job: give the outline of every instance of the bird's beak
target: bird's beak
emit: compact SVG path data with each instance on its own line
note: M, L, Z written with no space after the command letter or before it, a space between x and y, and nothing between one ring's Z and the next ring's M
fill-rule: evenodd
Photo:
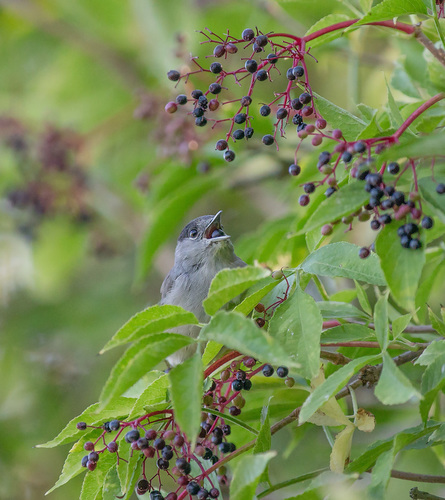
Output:
M206 228L204 232L205 238L214 241L222 241L230 239L230 236L225 234L223 230L222 230L220 218L222 211L219 211L212 220Z

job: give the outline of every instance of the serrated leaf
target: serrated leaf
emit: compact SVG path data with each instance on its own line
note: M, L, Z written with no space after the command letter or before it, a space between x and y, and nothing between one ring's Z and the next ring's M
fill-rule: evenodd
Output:
M113 405L99 412L100 407L99 403L92 404L78 416L71 420L59 434L53 439L43 444L35 445L39 448L51 448L71 442L83 436L86 431L79 431L75 425L79 422L85 422L89 425L100 425L110 420L125 417L129 414L135 402L134 398L117 397L113 401Z
M351 304L342 302L326 301L318 301L317 305L324 319L345 318L360 318L365 319L369 317L365 313L361 311Z
M369 301L368 297L364 289L357 280L354 280L355 285L357 293L357 297L362 308L368 315L372 315L372 310Z
M384 0L372 8L368 14L364 16L358 24L363 24L393 19L404 15L417 14L427 14L427 10L425 4L420 0L405 0L401 2L400 0Z
M349 458L352 442L353 435L355 431L355 427L351 422L342 431L337 434L335 440L334 445L331 452L330 459L330 467L331 471L339 474L343 473L345 466L346 461L350 459Z
M321 338L321 343L325 344L341 342L347 342L361 340L365 340L370 338L375 339L375 331L363 325L353 324L346 324L327 329L323 332Z
M267 405L262 408L261 415L261 425L260 430L256 439L255 445L253 449L253 453L256 454L264 452L269 451L271 447L271 434L270 427L269 410L269 406Z
M80 499L78 500L94 500L102 491L106 477L111 468L115 469L116 457L109 453L102 453L94 471L95 472L87 472L85 475L81 490Z
M240 268L226 269L219 271L211 283L208 295L203 304L205 311L210 315L214 314L224 305L232 299L236 297L260 280L270 275L270 271L260 267L249 266Z
M432 309L428 306L428 312L432 327L440 334L445 337L445 325L443 321L434 313Z
M117 464L110 468L104 479L103 484L102 500L114 500L121 495L122 492L119 477L117 471Z
M398 129L402 125L403 121L400 111L395 101L390 88L385 78L387 90L387 95L389 110L388 116L389 116L390 123L393 128Z
M379 264L378 258L375 254L371 254L367 259L360 259L358 255L359 247L353 244L345 242L340 242L327 245L310 254L300 266L306 272L318 275L336 277L342 277L359 280L368 283L382 286L386 284L385 278Z
M227 347L241 352L245 355L251 356L264 362L298 368L300 365L293 359L289 355L277 340L263 330L257 327L252 320L246 318L238 313L219 311L202 330L199 337L200 340L213 340L217 342L222 343Z
M230 487L230 500L244 500L254 498L257 485L260 478L271 459L276 456L276 451L268 451L270 452L260 453L249 456L243 456L239 461L235 470Z
M388 405L402 404L414 397L421 399L421 395L413 386L409 380L396 365L388 353L384 351L383 356L383 366L381 375L375 389L375 395L383 404Z
M153 381L146 388L135 402L133 407L128 417L129 421L138 417L144 414L144 408L149 405L153 405L167 400L167 390L169 387L169 380L168 375L162 372L158 372L159 376Z
M129 347L113 368L110 375L103 388L100 398L100 402L101 408L107 407L111 400L120 395L129 388L146 373L152 369L170 355L180 349L193 343L195 341L188 337L177 334L169 333L164 333L160 334L155 334L147 338L142 339Z
M175 421L186 435L193 446L196 440L199 431L202 401L203 385L203 369L201 355L197 352L195 354L172 369L168 374L170 380L171 386L170 390L175 412Z
M121 485L122 492L124 496L122 500L128 500L133 495L135 483L140 473L140 465L142 461L142 457L140 453L134 453L130 446L127 446L127 455L120 451L120 456L123 456L127 461L120 460L117 466L117 471Z
M323 321L315 300L298 287L295 291L289 298L276 308L274 314L269 323L269 332L284 348L301 366L301 373L303 377L310 379L318 373L320 364L320 348L319 344Z
M328 15L320 19L307 30L305 36L309 35L328 26L345 21L351 19L350 17L344 14L328 14ZM312 48L319 46L332 41L337 38L341 37L343 34L343 30L339 30L323 35L312 40L307 43Z
M379 355L357 358L341 368L328 377L324 383L316 388L306 400L303 405L299 415L299 423L301 424L307 421L315 412L319 408L338 392L349 380L354 374L364 366L373 362L379 358Z
M220 351L223 347L223 344L218 343L213 341L209 341L206 345L202 358L202 360L203 366L207 366L215 357Z
M409 324L412 318L412 314L408 314L400 316L393 320L392 325L392 336L395 341L402 333Z
M253 309L260 301L264 297L272 290L277 286L277 281L272 278L267 279L268 283L248 296L239 304L232 310L239 312L245 315L249 314Z
M109 341L100 352L100 354L119 345L140 339L152 334L164 332L172 328L183 325L198 324L198 321L194 314L186 310L179 306L169 305L154 305L134 315Z
M388 314L388 294L383 294L378 300L375 306L374 311L374 317L375 329L376 337L378 341L382 351L386 351L388 345L389 337Z
M443 146L445 139L445 135L442 131L420 137L415 137L409 138L405 141L390 148L383 152L381 156L381 161L396 160L403 158L431 157L443 155ZM420 180L420 184L425 181L429 180L425 178Z
M399 238L397 234L397 229L401 224L392 223L384 227L380 232L376 241L376 251L380 259L381 266L392 295L399 305L409 311L413 311L415 307L415 296L419 280L425 260L425 253L423 248L416 250L406 249L401 247Z
M344 138L348 141L353 141L368 124L344 109L334 104L318 94L314 93L317 99L316 100L317 106L322 116L331 124L336 124L342 131Z
M435 208L439 210L441 214L441 219L445 222L445 196L441 195L436 192L436 184L430 177L426 177L419 180L419 187L423 198ZM443 153L443 146L445 139L445 135L442 135L441 139L442 141L442 155ZM426 151L431 151L427 149Z
M379 500L384 497L384 494L390 478L391 470L393 466L394 458L394 450L392 449L383 453L377 459L372 471L371 484L368 490L370 497L374 499Z

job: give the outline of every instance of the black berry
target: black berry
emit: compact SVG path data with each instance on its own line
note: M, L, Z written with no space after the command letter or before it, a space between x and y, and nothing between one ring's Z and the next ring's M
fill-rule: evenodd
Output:
M381 225L379 221L375 219L371 221L370 226L372 230L377 230L379 229Z
M399 172L400 168L398 163L396 162L392 162L388 164L387 168L387 172L392 175L396 175Z
M268 74L266 70L262 69L258 71L256 75L256 79L259 81L263 81L267 80L268 76Z
M400 206L404 203L405 199L405 194L399 191L395 191L392 195L391 197L395 204L399 206Z
M370 250L368 248L364 247L361 247L359 251L359 256L362 260L363 259L367 258L370 254Z
M274 368L270 365L268 364L264 365L264 366L262 370L263 375L267 377L268 377L272 376L274 372Z
M265 105L263 105L260 109L260 114L265 117L266 116L268 116L271 112L271 108L269 106Z
M222 151L228 148L228 144L227 141L222 139L223 140L218 140L215 147L216 150Z
M264 144L268 146L272 145L274 143L274 139L272 135L268 134L267 134L263 136L262 140L263 144Z
M329 187L325 192L325 196L328 197L329 197L336 192L336 188L333 187Z
M301 66L295 66L292 71L295 77L299 78L303 76L304 74L304 68Z
M291 164L288 170L290 175L295 176L299 175L301 171L301 167L299 165L295 164Z
M245 134L246 139L250 139L252 137L254 133L254 129L250 127L247 127L244 132Z
M246 121L247 115L244 113L239 113L235 115L234 120L235 123L240 124L244 123Z
M202 127L206 125L207 123L207 119L203 116L202 116L195 119L195 124L200 127Z
M167 74L168 79L172 81L178 81L180 78L180 73L176 70L169 70Z
M200 487L198 483L194 481L190 481L186 487L187 492L191 495L197 495L200 489Z
M218 83L211 83L209 87L209 92L216 95L220 93L222 89L221 85Z
M235 140L239 140L243 139L245 135L244 130L240 129L238 129L234 131L232 135Z
M419 239L411 239L411 241L409 243L409 248L415 250L421 248L422 245Z
M243 385L243 389L247 391L249 391L251 389L252 385L252 383L250 379L246 379L245 381L244 379Z
M287 367L281 366L279 367L278 367L276 371L277 375L281 378L283 378L287 377L288 373L289 372Z
M311 96L309 93L303 92L305 93L300 94L299 99L299 101L303 104L309 104L311 101Z
M185 105L188 101L187 96L183 94L181 94L176 97L176 103L180 105Z
M165 443L164 439L160 438L158 438L154 440L153 445L156 449L161 450L165 447Z
M248 72L253 73L254 73L257 71L258 65L256 61L252 59L248 60L247 60L245 64L245 68Z
M265 35L258 35L255 40L257 44L261 47L265 47L267 45L268 41L268 37Z
M439 183L436 187L436 192L439 194L444 194L445 192L445 184L441 183Z
M309 196L307 195L301 195L299 198L299 202L300 206L305 206L309 204L310 200Z
M241 100L240 102L243 107L245 107L249 106L252 102L252 100L250 96L244 96Z
M191 97L194 99L199 99L203 94L202 90L196 89L191 92Z
M76 428L79 430L85 430L87 428L87 424L84 422L79 422L76 424Z
M296 79L295 75L293 73L293 68L289 68L286 73L286 76L288 80L292 81Z
M235 158L235 154L234 151L227 149L224 153L224 160L228 162L232 162Z
M341 160L342 159L343 162L348 163L352 160L352 154L350 152L346 151L342 154Z
M131 430L127 432L125 436L125 441L128 443L136 442L140 437L140 434L138 430Z
M210 67L210 71L215 74L219 74L222 70L222 65L218 62L213 62Z
M304 184L303 188L306 193L309 194L313 193L315 190L315 185L312 183L307 183L305 184Z
M232 390L235 391L239 391L243 389L243 384L241 380L234 380L232 383Z
M277 111L276 116L278 120L280 120L286 118L288 114L287 110L285 108L281 108Z
M364 153L362 152L366 151L366 145L364 142L360 141L359 141L355 143L353 147L354 151L354 152L359 153Z
M113 431L117 431L120 427L120 421L116 420L112 420L109 425L110 429Z
M432 218L427 216L426 216L422 218L421 224L424 229L429 229L433 227L434 222Z
M277 55L272 53L267 56L268 61L272 64L276 64L277 60L278 62L278 57L276 56Z
M291 107L296 110L298 110L302 109L303 105L299 100L300 99L296 98L291 101Z
M245 29L242 33L242 38L246 41L250 41L254 38L255 34L253 30L251 29Z

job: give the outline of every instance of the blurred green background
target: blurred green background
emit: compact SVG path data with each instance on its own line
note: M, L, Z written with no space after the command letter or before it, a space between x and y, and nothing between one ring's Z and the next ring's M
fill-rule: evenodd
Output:
M271 122L257 122L256 139L247 147L235 147L238 156L235 164L225 164L212 145L223 133L195 128L184 112L166 116L163 110L165 103L180 93L166 77L168 69L187 67L190 53L204 56L206 48L197 30L208 28L220 34L228 29L238 36L244 28L257 26L263 31L286 31L301 35L318 19L332 13L353 17L359 14L360 2L307 2L177 0L0 0L0 376L0 499L41 499L57 478L69 447L43 451L32 447L53 437L73 417L95 401L119 353L96 355L112 334L135 312L158 301L161 281L172 265L175 239L180 227L193 217L222 209L225 227L233 237L238 254L247 260L259 259L272 266L297 264L307 252L304 239L282 240L299 209L296 185L312 175L305 168L298 183L284 175L293 157L294 136L291 132L278 153L261 148L259 137L271 129ZM362 102L379 109L386 102L385 75L390 79L397 59L420 51L414 42L399 38L390 39L379 29L364 28L313 52L320 62L308 63L312 86L319 94L355 112L355 103ZM307 471L303 457L310 452L314 468L326 465L330 448L317 428L306 434L297 449L298 431L286 429L276 438L287 459L272 462L271 475L274 482ZM417 453L416 462L397 465L421 472L440 473L438 462L429 449ZM78 498L82 475L50 496L53 500ZM366 224L349 234L350 240L368 244L373 240ZM382 435L389 435L402 418L383 412L379 422L387 422ZM416 409L405 406L403 416L407 426L416 421ZM406 494L408 486L395 481L389 492L397 498L400 491ZM308 151L303 168L315 157ZM341 227L333 238L345 238ZM264 85L264 95L270 95L271 87Z

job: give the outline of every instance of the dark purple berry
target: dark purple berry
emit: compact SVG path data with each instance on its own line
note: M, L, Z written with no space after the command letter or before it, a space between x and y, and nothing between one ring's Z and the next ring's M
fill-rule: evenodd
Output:
M191 92L191 97L194 99L199 99L203 94L202 90L196 89Z
M409 248L415 250L421 248L422 245L419 239L411 239L411 241L409 243Z
M209 87L209 92L216 95L220 93L222 89L221 85L218 83L211 83Z
M150 500L164 500L164 498L161 492L157 490L154 490L150 492Z
M158 438L154 440L153 445L155 449L161 450L165 447L165 443L164 439L160 438Z
M229 409L229 414L232 416L237 416L241 414L241 409L240 409L235 406L231 406Z
M330 162L331 158L331 154L329 152L325 151L321 153L320 152L319 159L317 165L317 167L321 167L321 166L325 165Z
M353 147L354 152L358 153L362 153L366 151L366 145L364 142L360 141L359 141L355 143Z
M210 66L210 71L215 74L219 74L222 70L222 65L218 62L213 62Z
M232 135L235 140L240 140L244 138L245 134L244 130L240 129L236 129L232 134Z
M159 458L156 464L159 469L164 470L168 469L169 467L169 461L163 458Z
M138 489L144 491L148 491L149 485L148 481L146 479L142 479L138 481L137 486Z
M226 436L231 434L231 429L230 425L226 424L222 426L221 429L224 435L226 435Z
M245 107L249 106L252 102L252 100L250 96L245 96L241 99L240 104L241 102L241 106Z
M200 500L205 500L209 498L209 494L207 490L205 488L201 488L198 493L197 495L197 499Z
M180 78L180 73L176 70L169 70L167 74L168 79L172 81L178 81Z
M287 118L288 112L285 108L281 108L277 111L276 116L278 120L281 120Z
M441 183L439 183L436 187L436 192L439 194L444 194L445 192L445 184Z
M371 221L370 226L372 230L377 230L379 229L381 225L379 221L376 219L375 219Z
M267 105L263 105L260 109L260 114L265 117L269 115L271 112L271 108Z
M394 203L392 199L386 199L382 201L381 206L381 207L383 210L387 210L393 207Z
M250 139L253 135L254 133L254 129L250 127L247 127L244 132L245 133L245 137L246 139Z
M230 162L232 162L235 158L235 152L229 149L225 151L223 156L225 161Z
M300 99L296 98L291 101L291 106L294 110L298 110L302 109L303 105L299 100Z
M243 385L243 389L247 391L249 391L251 389L252 385L252 383L250 379L246 379L245 381L244 379Z
M263 136L262 140L263 144L264 144L268 146L272 145L274 143L274 139L272 135L268 134L267 134Z
M256 53L258 53L263 51L262 47L261 47L255 42L254 41L253 47L253 51Z
M255 36L255 34L253 30L251 29L245 29L242 33L242 38L246 41L251 41Z
M88 455L87 455L82 458L81 463L82 467L87 467L88 459Z
M222 151L228 148L228 144L227 141L222 139L223 140L218 140L215 147L216 150Z
M395 191L392 195L391 197L395 204L399 206L401 206L405 201L405 194L399 191Z
M115 441L111 441L107 446L108 451L112 453L113 453L117 452L118 446L118 445Z
M283 378L287 377L289 371L287 367L281 366L279 367L278 367L276 371L277 375L281 378Z
M352 160L352 154L350 152L346 151L342 154L341 160L342 159L343 162L348 163Z
M381 184L382 180L382 176L380 174L376 173L369 173L366 177L365 179L368 184L374 187L375 187Z
M421 224L424 229L429 229L433 227L434 222L432 218L427 216L426 216L422 218Z
M243 384L241 380L234 380L232 383L232 390L236 392L242 390L243 386Z
M109 424L110 430L113 431L117 431L120 427L120 421L118 420L112 420Z
M333 187L329 187L325 192L325 196L328 197L329 197L336 192L336 188Z
M223 56L225 54L226 50L224 46L222 45L216 45L213 51L213 55L218 58Z
M219 490L215 488L212 488L209 493L210 497L213 498L218 498L219 494Z
M172 459L174 454L172 449L167 449L167 447L165 447L162 451L162 458L167 461L171 460Z
M246 113L237 113L234 118L234 122L237 124L241 124L245 122L247 118L247 117Z
M405 225L400 226L397 230L397 234L400 238L401 237L405 235L407 235L407 234L405 230Z
M370 196L379 200L384 196L384 193L382 189L375 187L373 187L370 191Z
M416 224L412 223L406 223L404 227L405 234L410 235L417 233L419 230L418 226Z
M392 220L391 215L387 214L383 214L379 217L378 221L379 219L380 224L386 225L390 223L391 223Z
M204 110L200 107L198 107L193 110L192 115L198 118L198 117L202 117L204 114Z
M295 114L292 119L292 123L295 125L299 126L303 124L303 119L300 115L296 114Z
M288 170L290 175L295 176L299 175L301 171L301 167L299 165L295 164L291 164Z
M363 259L367 258L370 254L370 250L368 248L364 247L361 247L359 251L359 256L362 260Z
M255 40L257 44L261 47L265 47L267 45L268 41L268 37L265 35L258 35Z
M207 123L207 119L203 116L202 116L195 119L195 125L201 127L205 126Z
M248 72L253 73L254 73L257 71L258 65L256 61L257 60L251 59L249 60L247 60L245 64L245 68Z
M125 441L128 443L136 442L140 437L140 435L139 431L134 429L127 432L125 436Z
M400 168L398 163L396 162L392 162L388 164L387 168L387 172L392 175L396 175L399 172Z
M229 443L225 442L224 442L220 444L219 447L220 452L224 454L230 452L230 447Z
M79 422L76 424L76 428L79 430L85 430L87 428L87 424L84 422Z
M236 379L242 381L246 379L246 372L242 370L238 370L235 374Z
M385 186L384 191L387 196L392 196L394 194L395 190L396 189L392 186L388 185L389 186Z
M306 193L309 194L313 193L315 190L315 185L312 183L307 183L305 184L304 184L303 188Z
M268 76L268 74L266 70L262 69L258 71L256 75L256 80L260 81L264 81L267 80Z
M263 375L267 377L268 377L272 376L274 372L274 368L269 364L265 364L262 370Z
M272 53L267 56L268 63L269 61L272 64L276 64L278 61L278 57L273 53Z
M293 73L293 68L289 68L286 73L286 76L288 80L292 81L296 79L295 75Z
M299 101L303 104L309 104L311 101L311 96L309 93L303 92L305 93L300 94L299 99Z
M405 234L401 236L400 240L401 246L405 248L409 248L411 239L407 234Z
M198 491L199 493L200 488L199 484L195 481L191 481L187 484L186 488L187 492L192 496L197 495Z
M92 461L88 460L87 465L88 470L90 471L94 471L97 466L97 462Z
M302 77L304 74L304 68L301 66L295 66L292 71L295 77L298 78Z
M305 206L309 204L310 200L309 196L307 195L301 195L299 198L299 202L300 206Z
M182 94L181 94L176 97L176 103L180 105L184 105L187 104L188 100L186 95Z
M147 438L143 437L142 437L137 440L137 444L140 450L142 450L146 448L148 448L149 444Z
M88 456L88 460L92 462L97 462L99 459L99 454L97 452L93 451L91 451Z

